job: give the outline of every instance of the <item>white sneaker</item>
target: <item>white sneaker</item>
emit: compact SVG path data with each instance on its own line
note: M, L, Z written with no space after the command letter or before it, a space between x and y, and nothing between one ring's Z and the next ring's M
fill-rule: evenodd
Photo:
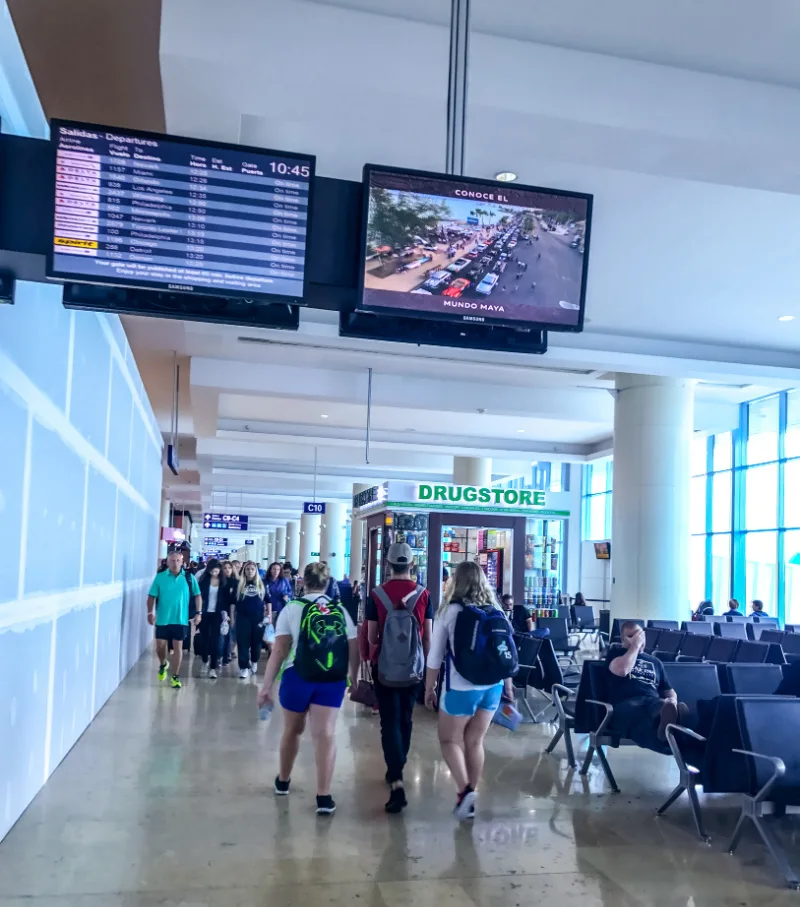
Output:
M217 679L218 675L218 674L216 669L210 669L208 672L208 678L211 679Z
M254 677L257 673L258 667L257 663L251 663L250 668L251 673Z
M250 672L248 668L242 668L239 672L239 680L246 680L249 678Z
M475 818L475 804L477 799L477 795L475 791L469 791L460 797L453 812L454 816L461 821Z
M202 665L201 670L201 676L207 676L209 673L209 665L206 663Z

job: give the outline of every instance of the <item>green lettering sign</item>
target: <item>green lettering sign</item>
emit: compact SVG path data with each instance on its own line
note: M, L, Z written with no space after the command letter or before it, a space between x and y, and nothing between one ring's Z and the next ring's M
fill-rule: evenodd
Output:
M509 505L514 505L518 503L519 497L517 490L513 489L507 489L504 493L504 502Z
M459 486L451 486L453 485L447 487L447 494L449 502L457 502L461 500L462 496L462 488Z
M545 492L543 491L537 491L533 493L533 506L545 506L546 501Z
M532 506L532 492L528 490L521 490L520 493L519 503L523 506Z
M468 487L464 489L463 497L466 502L471 503L476 502L478 495L478 490L473 487Z
M434 494L433 501L446 501L447 495L446 487L441 485L435 485L434 488Z
M418 488L418 496L420 501L430 500L433 495L433 489L431 485L421 484Z
M478 498L479 502L487 504L491 502L491 494L490 489L486 488L480 488L478 491Z

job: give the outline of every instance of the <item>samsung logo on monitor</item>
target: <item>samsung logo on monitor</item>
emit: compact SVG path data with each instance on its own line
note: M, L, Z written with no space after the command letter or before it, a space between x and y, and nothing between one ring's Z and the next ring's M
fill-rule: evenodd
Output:
M187 291L194 292L195 287L189 285L173 284L168 284L168 289L176 290L181 291Z

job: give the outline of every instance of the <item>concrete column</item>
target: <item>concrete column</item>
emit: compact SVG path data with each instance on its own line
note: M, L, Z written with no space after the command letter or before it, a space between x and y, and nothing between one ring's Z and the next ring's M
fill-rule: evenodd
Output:
M170 526L170 520L171 502L165 497L162 502L160 525L162 529ZM168 542L160 539L161 533L159 530L159 558L163 558L167 557L168 551Z
M693 380L635 375L618 375L616 381L612 542L612 617L683 620L689 616L688 571L690 472L690 453L693 430L694 384Z
M276 559L282 562L286 559L286 529L283 525L276 528Z
M347 522L347 508L345 504L340 502L326 502L326 512L321 518L320 559L327 562L333 577L338 580L343 578L345 567L346 530Z
M300 528L300 546L298 562L295 566L300 570L301 575L307 564L320 559L311 553L320 551L320 514L302 514Z
M492 458L479 458L454 456L453 461L453 483L457 485L490 486L492 482Z
M275 530L270 530L267 534L267 556L270 563L276 562L276 534Z
M355 518L351 518L350 568L349 573L351 580L356 581L360 581L363 567L362 548L363 544L365 522L361 519ZM353 483L353 497L371 487L370 485L361 483Z
M285 529L286 537L286 543L285 560L289 560L296 569L300 555L300 520L293 520L287 521Z

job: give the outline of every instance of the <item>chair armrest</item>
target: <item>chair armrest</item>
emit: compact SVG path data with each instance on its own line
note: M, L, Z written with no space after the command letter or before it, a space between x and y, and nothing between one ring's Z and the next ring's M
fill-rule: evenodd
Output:
M708 739L690 729L677 724L668 724L665 730L666 739L671 752L677 763L680 769L695 774L699 774L699 769L693 766L687 764L683 754L675 737L676 733L680 733L697 742L706 743Z
M751 751L740 749L733 749L732 752L741 755L768 761L772 763L774 770L773 774L755 796L754 800L758 802L766 798L769 791L777 780L785 774L786 769L785 764L782 759Z
M614 710L611 704L595 700L587 699L586 703L596 705L602 707L606 713L597 729L596 729L595 734L600 735L610 721Z
M681 725L669 724L666 729L666 733L673 732L680 732L699 742L707 742L707 738L706 738L694 731Z
M564 702L569 701L571 697L577 697L577 692L566 687L561 684L556 683L551 686L552 700L560 719L565 721L568 717L564 708Z

